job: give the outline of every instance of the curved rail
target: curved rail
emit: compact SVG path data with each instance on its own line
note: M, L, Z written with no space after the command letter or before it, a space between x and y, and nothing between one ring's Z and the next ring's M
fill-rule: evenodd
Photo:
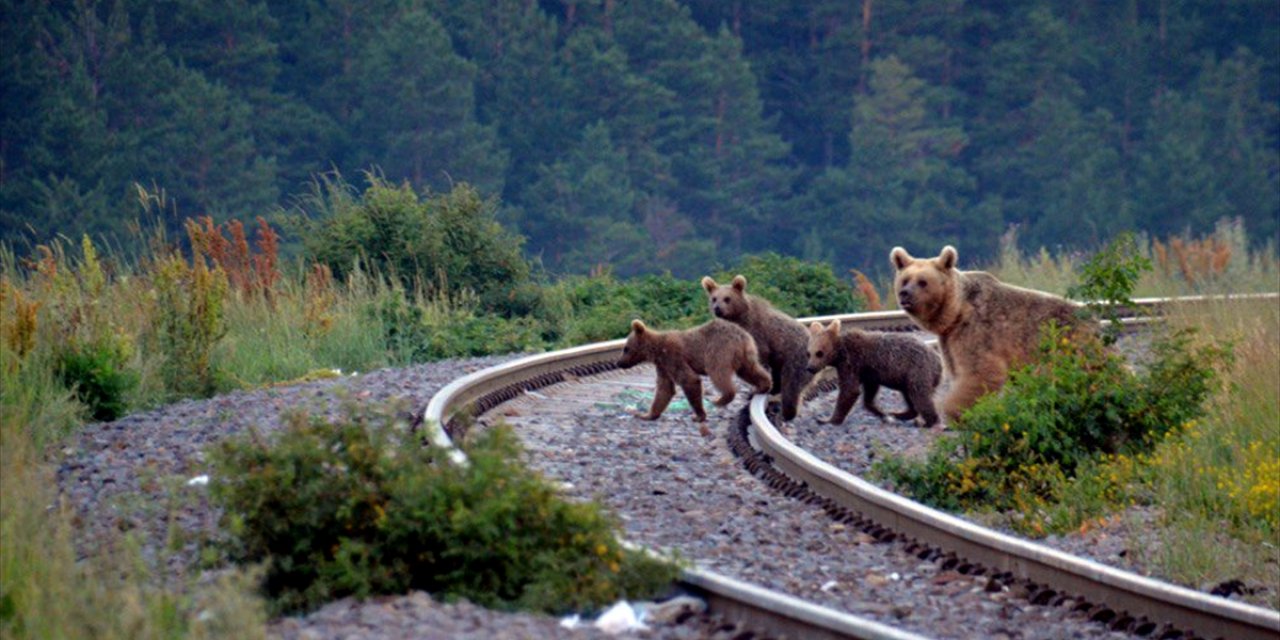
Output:
M820 460L784 439L766 416L767 397L758 394L751 402L750 410L756 444L774 459L774 464L811 491L894 532L1015 579L1050 585L1057 591L1072 593L1115 610L1207 637L1280 639L1280 613L1223 599L1106 566L984 528L887 492ZM454 448L450 436L460 436L471 419L527 391L571 379L611 371L625 341L615 340L527 357L459 378L433 395L424 413L424 424L433 443L450 450L454 460L465 465L465 456ZM910 634L865 619L821 607L693 568L683 576L684 586L707 597L709 604L730 617L778 633L830 638L907 638ZM901 310L804 318L802 322L838 319L865 329L904 331L916 328ZM1135 307L1158 312L1173 306L1246 299L1278 299L1280 294L1135 299ZM1132 316L1137 310L1130 309L1121 315Z
M456 463L467 464L465 455L453 446L450 436L460 434L469 420L524 392L582 376L613 370L625 340L616 340L532 356L472 373L445 386L430 400L424 415L424 426L432 443L446 449ZM753 629L766 631L782 636L820 639L903 640L923 640L922 637L864 618L820 606L699 568L683 570L680 582L683 589L704 599L710 610Z
M1280 636L1280 613L1215 597L1073 556L1045 546L997 532L925 506L882 489L830 465L791 443L776 429L766 414L767 397L755 396L750 405L752 423L758 446L773 459L773 464L813 492L902 536L1019 580L1050 586L1057 591L1077 594L1090 601L1131 616L1165 624L1180 630L1190 630L1202 637L1275 639Z

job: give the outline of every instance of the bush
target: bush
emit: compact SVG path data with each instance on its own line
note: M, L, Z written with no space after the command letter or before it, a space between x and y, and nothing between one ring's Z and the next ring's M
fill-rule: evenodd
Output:
M179 255L174 254L160 260L153 275L156 298L156 320L151 328L163 357L162 369L166 386L169 391L179 396L209 397L222 388L224 379L211 362L213 349L226 333L225 305L228 297L228 279L220 267L208 268L203 258L195 255L191 266Z
M264 586L280 611L301 611L349 594L358 597L420 589L449 598L466 598L488 607L528 609L553 613L597 608L622 597L649 597L674 579L677 568L622 549L615 537L616 523L594 505L563 502L543 478L519 465L519 448L513 435L503 428L485 432L469 447L470 466L456 467L437 449L426 447L392 420L393 409L348 404L341 419L333 423L294 413L275 443L269 445L253 434L224 442L212 453L215 479L211 494L224 510L224 526L234 537L234 556L246 561L270 560Z
M691 327L710 319L705 296L697 282L678 279L668 274L643 276L619 282L610 274L589 277L572 277L559 282L552 296L566 299L570 312L563 335L563 343L580 344L626 337L631 319L639 318L656 327L664 329Z
M393 286L377 294L375 299L366 306L365 312L379 332L391 363L399 365L458 357L470 357L533 350L544 346L539 322L532 318L508 318L476 311L474 299L463 298L456 301L439 299L424 303L408 300L406 292Z
M119 340L104 339L86 344L72 344L59 353L56 368L62 384L74 392L78 400L87 406L93 419L103 421L113 420L125 414L128 408L127 395L138 383L138 374L127 368L129 356L126 344Z
M1148 453L1168 432L1199 418L1214 387L1215 370L1230 357L1227 350L1212 345L1193 349L1186 330L1154 338L1152 362L1140 373L1132 373L1120 357L1105 350L1098 341L1072 341L1068 332L1051 325L1045 330L1037 362L1013 372L1001 392L985 396L961 416L950 444L936 448L923 464L896 460L881 465L877 470L918 499L942 508L1011 510L1025 514L1057 499L1068 482L1074 481L1082 468L1118 456L1127 457ZM1023 522L1040 525L1042 519L1032 517Z
M828 263L814 263L769 252L743 257L736 266L715 276L718 282L728 282L737 274L743 274L748 280L747 292L767 299L782 311L797 316L841 314L861 311L860 296L856 296L852 283L839 280Z
M407 184L393 186L376 176L369 176L369 186L358 200L350 194L350 187L339 178L323 183L321 191L309 201L317 216L302 223L304 244L309 260L328 266L336 277L345 280L359 264L374 273L394 277L405 289L424 296L453 295L466 289L477 294L486 310L508 316L525 314L538 304L537 292L529 290L530 267L522 254L523 237L505 230L495 219L496 201L483 199L473 186L458 184L450 193L422 198Z

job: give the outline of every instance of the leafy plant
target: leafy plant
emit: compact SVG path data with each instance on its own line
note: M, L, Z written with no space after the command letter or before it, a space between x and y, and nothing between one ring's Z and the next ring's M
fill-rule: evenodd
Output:
M333 422L294 413L273 444L254 434L224 442L214 452L213 497L224 509L224 523L235 539L235 557L244 560L270 560L264 587L281 611L303 610L344 595L364 596L421 589L449 597L465 597L484 606L557 612L595 608L621 597L646 597L673 580L675 567L623 549L615 538L616 523L595 505L564 502L543 478L519 465L520 452L513 434L501 428L483 433L468 449L471 465L455 466L435 448L427 447L393 420L394 408L347 404L341 418Z
M171 392L181 395L209 396L219 389L221 380L210 359L214 346L224 335L226 330L224 306L228 296L228 279L220 267L209 268L198 255L190 266L180 255L174 254L160 260L153 275L156 294L156 334L160 351L164 357L163 370L167 386Z
M1122 310L1135 308L1130 296L1143 273L1152 270L1152 262L1139 252L1133 233L1126 232L1120 234L1080 267L1081 283L1068 289L1067 297L1084 301L1090 314L1109 321L1104 330L1104 343L1113 344L1119 335Z
M127 395L138 383L138 374L128 368L129 353L126 344L118 338L109 337L84 344L71 344L59 353L57 367L59 377L66 388L73 390L78 400L87 406L92 417L96 420L109 421L124 415L128 407Z
M807 262L794 257L768 252L743 257L734 267L717 275L718 281L727 282L736 274L743 274L748 280L748 292L766 298L781 310L796 316L821 315L856 312L861 310L861 298L855 294L853 285L838 278L827 263Z
M1001 392L984 396L955 423L956 435L935 449L924 463L893 460L878 467L880 473L919 499L943 508L1009 510L1026 516L1021 521L1033 533L1043 533L1043 507L1056 502L1067 485L1080 477L1081 469L1110 456L1131 456L1148 453L1167 433L1203 416L1207 399L1214 390L1215 371L1231 357L1228 349L1210 345L1193 348L1186 330L1153 338L1153 358L1145 370L1133 374L1120 356L1111 353L1095 340L1074 340L1069 332L1051 324L1045 329L1037 361L1013 372Z

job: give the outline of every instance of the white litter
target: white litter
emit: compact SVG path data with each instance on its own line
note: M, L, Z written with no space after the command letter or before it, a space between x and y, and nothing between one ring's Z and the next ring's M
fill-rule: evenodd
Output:
M901 579L900 573L894 572L888 575L890 580L897 581Z
M604 612L594 623L596 627L608 634L613 635L629 631L640 630L645 630L649 629L642 621L642 615L638 615L635 609L626 601L620 601Z
M189 486L203 486L209 484L209 475L198 475L188 480L186 484Z
M828 592L832 590L839 585L838 581L831 580L821 585L820 590L824 592Z

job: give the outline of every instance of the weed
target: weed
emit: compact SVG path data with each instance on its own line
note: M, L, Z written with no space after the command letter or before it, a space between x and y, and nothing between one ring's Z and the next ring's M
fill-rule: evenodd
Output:
M253 435L221 444L214 452L213 498L224 507L224 525L236 537L238 558L270 562L264 585L281 611L307 609L343 595L365 596L421 589L451 597L464 597L486 606L557 612L595 608L621 597L644 597L672 580L675 568L624 550L614 538L616 523L593 505L564 503L544 479L519 465L519 448L508 429L489 431L469 447L470 466L458 468L433 448L425 447L393 420L395 409L347 404L342 418L332 423L295 413L273 445Z

